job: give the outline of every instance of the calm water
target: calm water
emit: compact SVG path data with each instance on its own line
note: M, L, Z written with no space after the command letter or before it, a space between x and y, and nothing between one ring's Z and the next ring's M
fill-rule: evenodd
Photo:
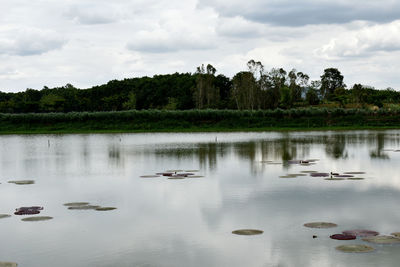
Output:
M17 216L0 220L0 261L15 261L22 267L51 266L308 266L400 266L400 245L371 245L377 249L373 253L347 254L334 250L337 245L366 242L330 240L329 235L356 228L366 228L386 234L400 231L400 174L399 170L400 154L386 149L400 149L400 131L350 131L344 132L237 133L68 135L0 136L0 213L12 214L16 207L36 205L45 206L40 215L53 216L53 220L41 222L24 222ZM307 176L284 180L278 176L307 170L326 172L365 171L365 180L353 181L331 181ZM205 178L177 180L142 178L138 176L164 171L169 169L198 170ZM69 211L62 203L86 200L92 204L118 207L113 211ZM337 223L339 227L328 229L312 229L304 227L304 222L325 221ZM256 236L237 236L230 232L244 228L263 229L264 234ZM316 165L306 166L287 164L288 159L320 159ZM35 185L14 185L7 180L34 179ZM270 160L284 163L274 165L260 162Z

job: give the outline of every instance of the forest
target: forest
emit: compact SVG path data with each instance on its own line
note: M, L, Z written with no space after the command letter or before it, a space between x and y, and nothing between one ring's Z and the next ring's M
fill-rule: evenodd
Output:
M221 74L217 74L217 70L210 64L199 66L194 73L178 73L110 81L106 84L98 85L85 89L77 88L70 84L61 87L49 88L45 86L40 90L28 88L24 91L15 93L0 92L0 113L18 113L91 112L137 110L181 110L204 109L231 110L266 110L302 108L310 107L329 108L361 108L378 109L382 107L396 109L400 101L400 93L391 88L382 89L378 90L370 86L355 84L350 87L343 83L344 77L338 69L334 68L325 69L322 73L319 80L311 80L307 74L295 69L288 71L281 68L276 68L266 71L261 62L250 60L247 64L247 69L238 73L231 78Z

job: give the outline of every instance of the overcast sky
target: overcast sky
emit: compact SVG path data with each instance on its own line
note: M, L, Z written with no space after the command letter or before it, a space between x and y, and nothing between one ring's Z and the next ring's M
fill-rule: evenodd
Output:
M348 86L359 83L380 88L392 87L400 90L400 1L394 0L339 0L333 1L329 0L245 0L171 0L167 1L145 0L0 0L0 91L22 91L28 88L42 89L44 85L52 87L70 83L80 88L85 88L104 83L110 80L179 72L194 72L198 65L210 63L221 73L231 77L236 73L246 69L246 62L251 59L262 62L268 71L271 67L282 67L288 70L294 68L310 75L312 79L318 79L325 68L334 67L341 71Z

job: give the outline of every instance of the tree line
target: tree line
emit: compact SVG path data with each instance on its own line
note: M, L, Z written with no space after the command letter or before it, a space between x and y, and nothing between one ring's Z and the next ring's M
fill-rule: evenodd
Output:
M400 93L390 88L380 90L360 84L355 84L349 89L343 81L344 77L338 69L332 68L325 69L319 80L311 80L307 74L295 69L287 71L282 68L276 68L266 71L262 63L258 61L250 60L247 64L247 70L239 72L232 79L222 74L217 74L217 70L211 64L199 66L194 73L178 73L149 77L131 78L120 80L113 80L105 84L85 89L79 89L70 84L60 87L51 88L45 87L39 90L29 88L22 92L12 93L0 92L0 113L37 113L60 112L103 111L139 110L149 109L172 110L207 109L231 109L244 110L285 109L312 106L327 106L361 108L371 105L381 107L387 104L400 104Z

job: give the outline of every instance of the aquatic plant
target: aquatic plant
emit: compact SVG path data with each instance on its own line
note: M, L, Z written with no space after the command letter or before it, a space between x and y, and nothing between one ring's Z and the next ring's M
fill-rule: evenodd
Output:
M347 180L363 180L366 178L356 177L351 177L347 178Z
M263 231L262 230L252 229L238 229L240 230L236 230L232 231L233 234L240 235L258 235L263 233Z
M311 175L309 176L314 177L328 177L331 175L328 173L322 173L314 172L309 174Z
M89 204L89 202L71 202L69 203L65 203L62 205L67 206L85 206Z
M345 178L336 177L332 177L330 178L325 178L324 180L338 181L345 180Z
M33 206L29 207L23 207L17 208L15 212L13 213L16 215L28 215L39 214L42 209L43 211L43 207L37 206Z
M166 172L172 172L173 173L177 172L181 172L184 170L180 170L176 169L178 170L166 170Z
M314 228L330 228L337 227L337 224L328 222L310 222L312 223L308 223L304 224L305 227Z
M375 243L380 244L389 244L400 243L400 238L399 238L392 236L380 235L382 236L376 235L378 236L371 236L362 238L362 240L366 241L367 242Z
M47 216L36 216L32 217L28 217L20 219L23 221L42 221L49 220L53 219L53 217Z
M360 229L355 229L351 230L347 230L342 232L343 234L354 235L360 237L366 237L379 235L379 232L374 231L370 230Z
M188 178L202 178L205 176L197 175L192 175L190 176L186 177Z
M114 207L99 207L94 210L101 211L108 211L118 209Z
M12 216L8 214L0 214L0 219L7 218L8 218Z
M343 234L335 234L330 236L331 239L344 240L352 240L356 239L356 236L355 235Z
M8 183L13 183L19 185L26 185L33 184L36 182L33 180L11 180L13 181L8 181Z
M100 206L94 205L86 205L82 206L72 206L68 207L68 209L73 210L94 210L98 208L100 208Z
M344 172L344 174L365 174L365 172L357 171L353 171L355 172Z
M140 178L156 178L161 176L158 175L144 175L140 176Z
M337 246L336 249L343 252L354 253L356 253L369 252L374 250L374 248L366 245L356 244L352 244L354 245L345 245Z
M317 173L317 171L309 170L305 170L307 171L299 171L302 173L311 173L309 174L313 173Z
M0 267L17 267L18 264L14 262L0 262Z
M185 177L181 176L170 176L172 177L168 177L167 179L176 180L185 179Z
M341 178L350 178L355 176L351 175L348 175L345 174L341 175L334 175L334 177Z
M279 176L279 178L297 178L297 175L288 175L290 174L287 175Z
M199 170L185 170L185 172L199 172Z

